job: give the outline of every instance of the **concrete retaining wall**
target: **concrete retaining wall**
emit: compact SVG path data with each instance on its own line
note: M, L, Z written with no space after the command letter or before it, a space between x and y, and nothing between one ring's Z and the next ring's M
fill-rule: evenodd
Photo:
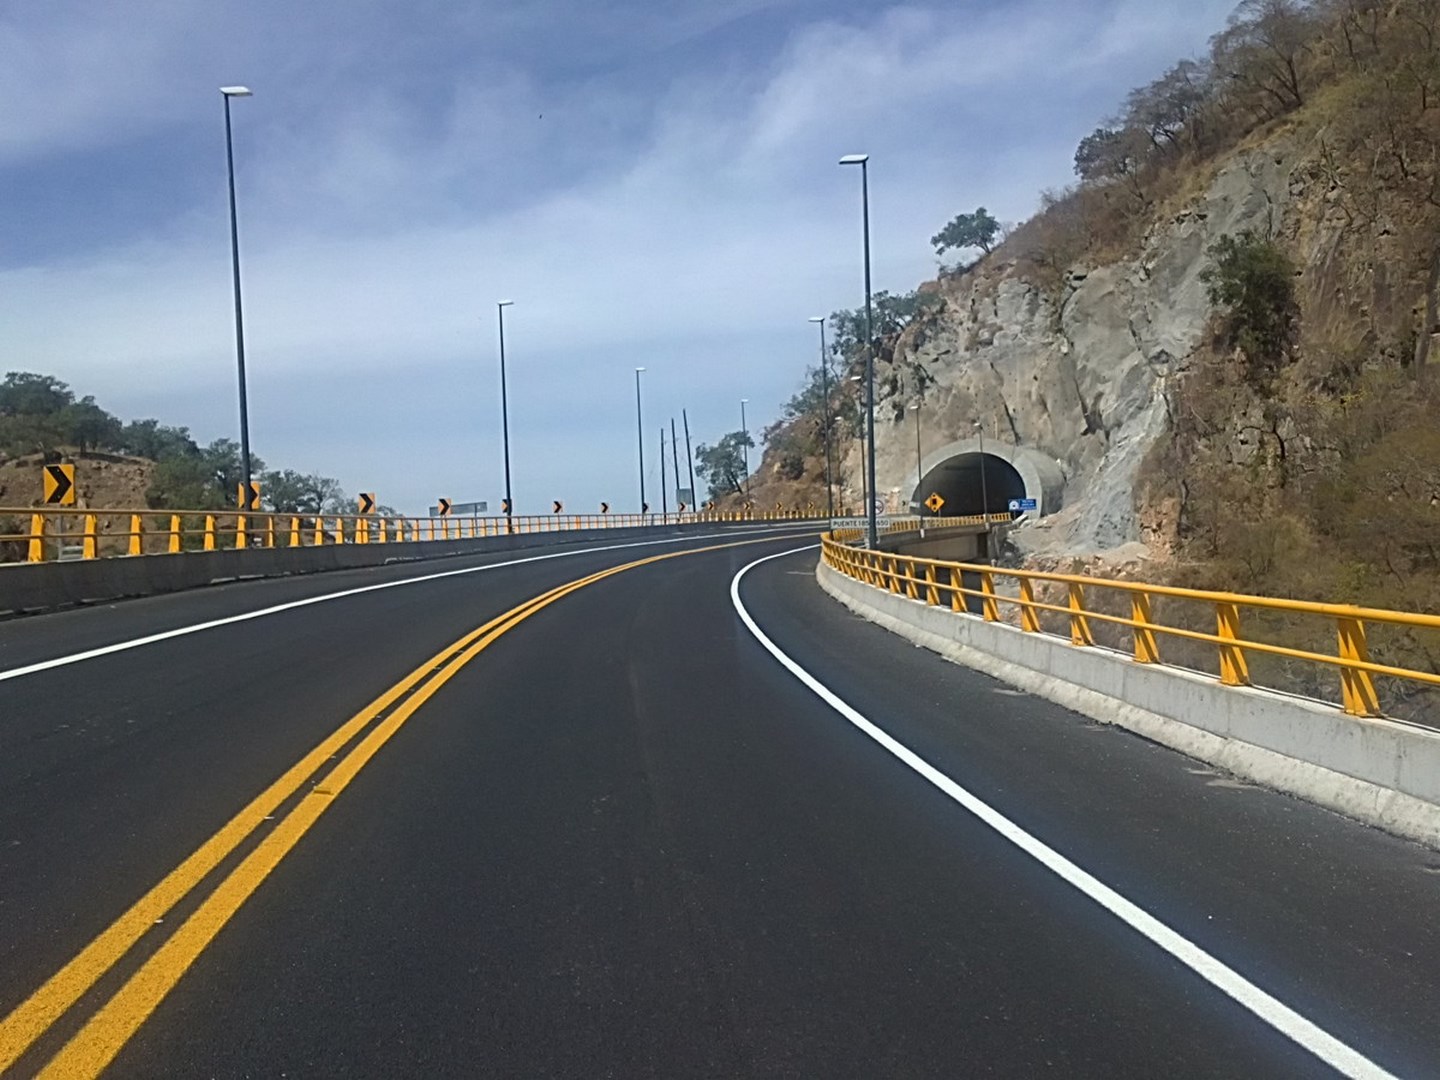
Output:
M359 545L353 544L292 548L258 548L58 562L0 565L0 613L11 614L42 611L73 605L159 594L236 580L311 573L472 554L605 541L620 542L725 530L725 523L699 522L679 525L580 530L482 538Z
M1111 723L1260 784L1298 796L1396 834L1440 848L1440 733L1397 721L1351 717L1330 706L1259 689L1227 687L1210 678L1175 669L1137 663L1126 656L1098 648L1074 647L1064 640L960 614L865 585L821 564L816 575L822 588L859 615L953 661L982 671L1101 722Z

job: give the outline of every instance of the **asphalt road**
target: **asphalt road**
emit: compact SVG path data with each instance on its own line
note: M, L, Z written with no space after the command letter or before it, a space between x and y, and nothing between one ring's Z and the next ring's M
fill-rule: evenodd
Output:
M33 1076L68 1043L116 1042L107 1077L578 1077L1333 1076L1320 1059L1097 904L875 743L761 648L732 605L731 579L752 560L798 546L793 537L651 562L568 592L487 640L463 664L446 648L472 630L564 582L701 540L504 565L527 553L237 586L0 624L0 1018L16 1008L319 742L420 666L444 684L379 712L119 955L5 1074ZM756 565L739 585L740 602L774 643L839 697L985 803L1377 1066L1402 1076L1440 1076L1440 856L1300 802L1231 780L1190 760L958 668L856 619L817 590L813 550ZM9 678L4 673L145 635L404 578L408 583L311 603ZM343 786L323 777L384 729L385 740ZM225 894L238 899L188 955L183 944ZM169 970L173 981L139 1012L119 1003ZM246 869L273 848L281 853L258 877ZM286 833L310 806L314 823Z

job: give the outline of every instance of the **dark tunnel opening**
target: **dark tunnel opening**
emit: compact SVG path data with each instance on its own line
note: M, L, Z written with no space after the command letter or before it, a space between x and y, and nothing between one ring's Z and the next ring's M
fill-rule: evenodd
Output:
M938 516L959 516L1008 512L1010 500L1026 497L1025 483L1019 472L1007 461L994 455L971 452L948 459L926 474L912 496L912 507L924 516L937 516L922 504L935 492L945 501Z

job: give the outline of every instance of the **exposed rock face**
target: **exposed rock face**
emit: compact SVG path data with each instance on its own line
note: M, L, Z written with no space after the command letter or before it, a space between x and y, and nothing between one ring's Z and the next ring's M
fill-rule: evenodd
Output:
M1207 190L1183 210L1152 227L1138 257L1110 265L1072 268L1059 290L1047 290L1023 278L1015 262L990 264L939 285L947 303L936 321L911 328L900 340L893 364L877 367L877 487L908 503L917 481L914 418L903 410L913 396L910 365L921 365L934 381L925 391L921 420L921 451L926 457L947 444L972 438L976 421L983 423L986 438L1031 448L1055 460L1064 474L1063 510L1033 534L1051 550L1078 553L1106 550L1142 538L1132 487L1146 450L1166 431L1165 385L1200 345L1211 314L1200 273L1208 263L1207 250L1217 237L1250 228L1266 236L1276 232L1291 188L1290 147L1281 141L1237 155L1216 173ZM860 448L849 446L844 471L848 498L858 502Z

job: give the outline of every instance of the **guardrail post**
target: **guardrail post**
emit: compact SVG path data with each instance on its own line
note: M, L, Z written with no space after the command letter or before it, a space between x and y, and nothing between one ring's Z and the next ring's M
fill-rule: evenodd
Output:
M951 566L950 574L951 611L956 612L963 612L967 610L963 588L963 570L958 566Z
M369 519L361 517L357 519L354 525L354 541L358 544L369 544Z
M900 594L900 585L898 565L898 560L893 557L885 558L884 563L887 583L890 592L896 594Z
M238 550L244 550L247 546L246 518L244 514L236 516L235 535L235 548Z
M265 547L273 549L276 545L276 537L275 522L273 514L266 516L266 536Z
M905 583L905 591L907 596L911 599L918 599L917 572L917 568L913 559L907 561L907 579Z
M345 522L343 516L337 516L335 519L335 535L337 544L346 544Z
M288 543L291 548L302 546L301 527L299 517L293 516L290 518L289 541Z
M1220 680L1222 684L1234 686L1249 685L1250 681L1247 662L1242 649L1238 644L1221 643L1219 647ZM1228 642L1237 642L1240 637L1240 622L1238 604L1216 601L1218 636Z
M27 560L32 563L45 561L46 543L46 516L42 513L32 513L31 518L31 525L29 537Z
M98 520L95 514L86 514L84 518L84 531L82 541L82 557L87 560L98 558Z
M132 513L130 530L128 539L127 554L132 556L143 555L144 551L143 539L144 535L142 515Z
M982 614L984 621L996 622L1000 619L998 602L996 598L993 573L987 569L980 572L982 595Z
M1161 662L1155 632L1151 627L1152 622L1150 597L1148 593L1134 591L1131 595L1132 603L1132 621L1136 624L1133 628L1133 644L1134 658L1137 662L1151 664Z
M1027 577L1019 579L1020 606L1020 619L1022 632L1037 633L1041 631L1039 613L1035 607L1035 598L1031 579Z
M1079 646L1090 646L1094 643L1084 606L1084 595L1083 586L1077 582L1070 582L1068 588L1068 601L1071 638L1071 644Z
M169 553L180 553L183 549L182 517L177 514L171 514L169 523L167 548Z
M1381 712L1372 674L1362 669L1342 666L1341 671L1343 708L1346 713L1358 716L1380 716ZM1337 616L1339 656L1343 660L1368 664L1369 659L1365 628L1361 619Z
M937 606L939 602L936 571L934 563L926 563L926 601L928 606Z
M324 545L325 541L325 535L323 518L317 515L314 519L314 528L312 540L313 546L319 547Z

